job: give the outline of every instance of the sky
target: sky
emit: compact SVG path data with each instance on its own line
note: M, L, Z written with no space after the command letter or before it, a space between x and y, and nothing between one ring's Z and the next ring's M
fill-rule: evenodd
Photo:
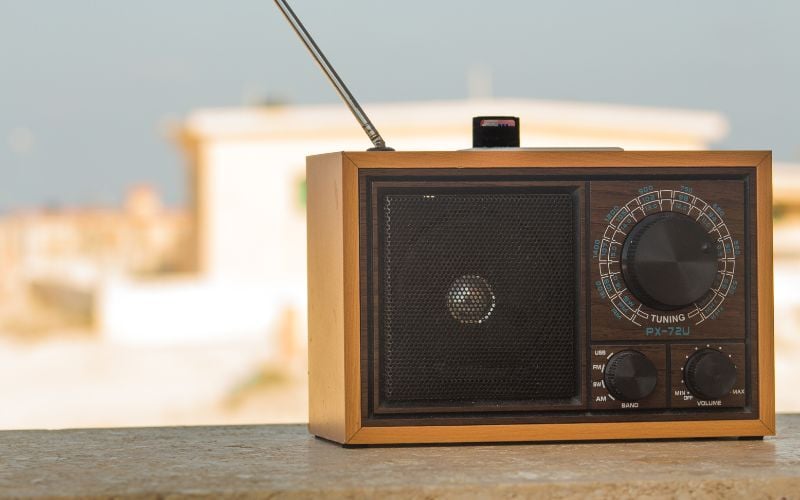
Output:
M773 149L775 160L800 162L800 1L677 0L669 2L630 0L540 2L460 0L348 1L290 0L291 5L368 112L370 102L466 98L470 68L484 67L491 71L494 96L615 103L715 110L726 114L732 131L716 148ZM195 108L243 105L275 97L299 104L339 102L337 96L270 0L142 0L134 3L117 0L0 0L0 212L36 206L117 205L130 185L153 183L171 205L184 202L184 159L164 130Z

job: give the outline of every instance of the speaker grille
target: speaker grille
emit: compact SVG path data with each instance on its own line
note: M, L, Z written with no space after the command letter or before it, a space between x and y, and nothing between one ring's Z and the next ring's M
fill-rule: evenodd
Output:
M577 396L576 303L577 279L575 201L571 194L562 192L505 192L500 188L487 193L449 191L428 194L384 193L379 196L380 265L379 376L381 406L456 406L567 399Z

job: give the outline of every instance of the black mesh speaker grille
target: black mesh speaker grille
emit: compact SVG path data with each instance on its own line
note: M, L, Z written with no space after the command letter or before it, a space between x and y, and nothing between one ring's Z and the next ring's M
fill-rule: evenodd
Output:
M577 395L576 304L577 279L575 201L572 194L563 192L508 192L499 188L485 193L451 191L426 194L384 193L379 196L380 265L379 378L381 405L390 407L407 405L452 406L569 399Z

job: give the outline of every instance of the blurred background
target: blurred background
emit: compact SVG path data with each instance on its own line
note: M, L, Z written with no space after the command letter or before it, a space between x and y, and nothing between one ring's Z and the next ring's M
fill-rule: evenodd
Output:
M184 0L130 2L0 0L0 429L18 428L298 422L306 420L305 155L330 151L367 149L368 141L270 0L207 2ZM472 115L520 115L524 146L619 146L629 149L773 149L775 164L775 275L778 411L800 411L800 335L800 293L800 162L800 4L789 0L745 3L725 1L646 3L633 0L600 2L365 1L331 2L296 0L291 3L390 144L399 150L470 148Z

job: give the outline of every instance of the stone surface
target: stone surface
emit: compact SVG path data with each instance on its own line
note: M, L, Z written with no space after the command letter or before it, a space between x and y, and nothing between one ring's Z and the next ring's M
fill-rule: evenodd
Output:
M757 498L800 498L800 415L779 415L777 437L760 440L700 440L596 443L399 447L345 449L331 443L313 438L301 425L210 427L194 427L0 432L0 497L160 498L301 498L312 497L495 498L545 495L558 498L649 497L707 498L730 497Z

